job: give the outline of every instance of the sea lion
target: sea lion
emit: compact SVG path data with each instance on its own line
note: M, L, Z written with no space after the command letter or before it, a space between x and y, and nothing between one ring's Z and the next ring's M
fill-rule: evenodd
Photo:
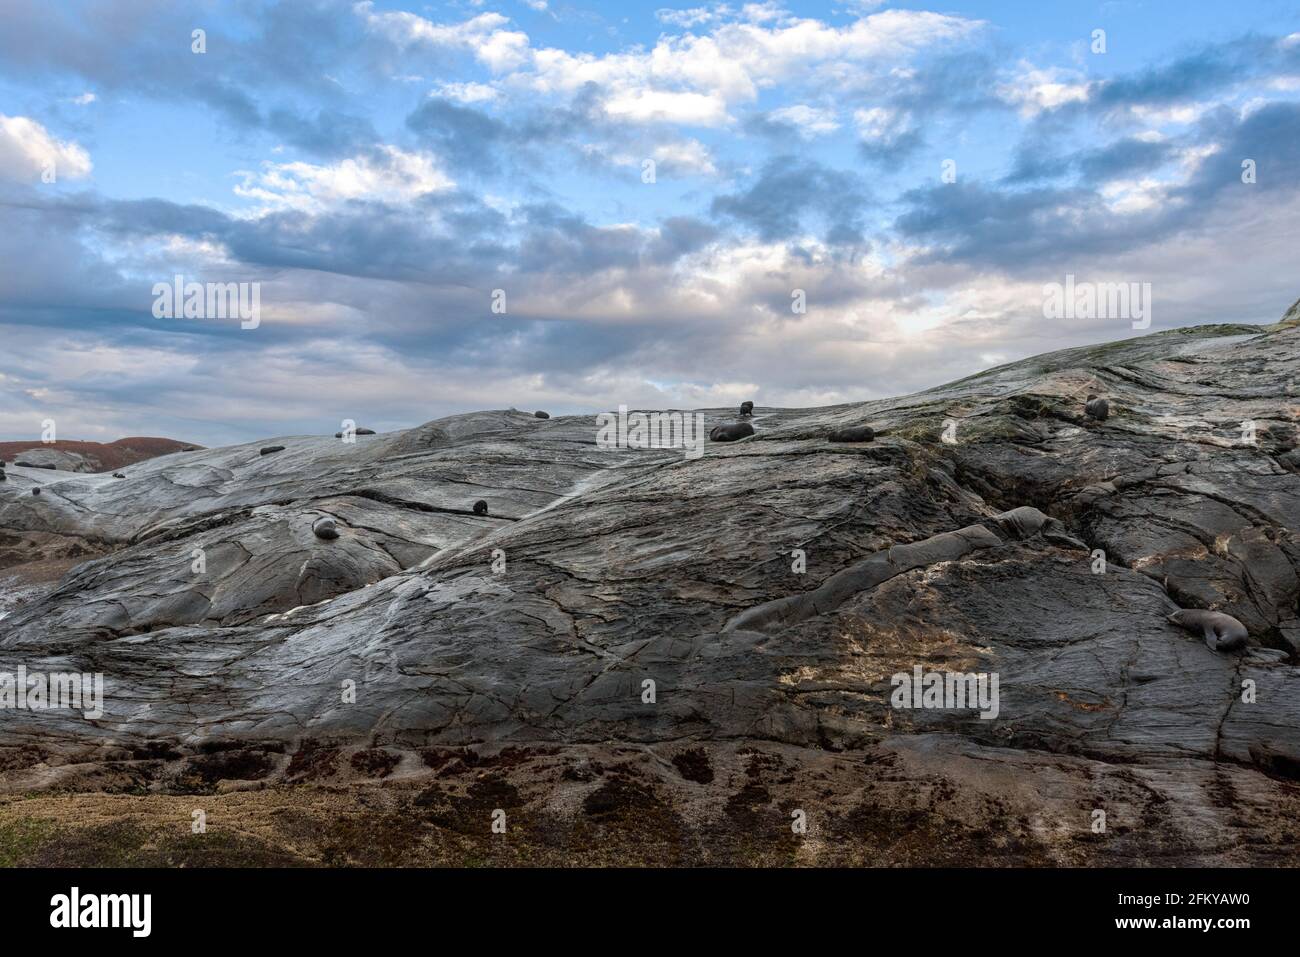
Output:
M715 426L709 433L709 440L716 442L726 442L733 441L754 435L755 431L752 425L746 422L741 422Z
M285 446L279 445L269 446L260 449L260 454L263 456L285 450Z
M316 537L325 540L330 540L337 539L339 535L334 519L327 517L323 517L318 519L313 523L312 530Z
M875 436L874 430L868 426L854 426L832 431L827 437L830 442L844 442L863 443L873 441Z
M549 419L550 417L548 413L544 411L539 410L534 413L535 418L540 419Z
M358 428L354 430L354 435L372 435L376 434L374 430L367 428ZM344 433L341 431L334 434L334 438L343 438Z
M1211 650L1216 652L1236 650L1245 646L1249 636L1248 630L1239 620L1224 613L1197 609L1181 609L1168 616L1168 620L1194 632L1199 631L1203 634L1206 644Z
M485 500L479 500L474 503L473 508L474 515L485 516L488 514L488 506Z
M1105 421L1109 415L1109 406L1106 400L1090 394L1087 398L1085 406L1086 414L1090 417L1099 421Z
M32 463L21 461L16 461L15 465L19 467L36 468L51 470L56 470L57 466L52 464L44 464Z
M112 473L114 478L123 479L125 478L125 475L119 472Z
M748 416L752 415L754 404L752 401L746 400L740 405L740 416Z
M34 487L31 494L39 496L41 493L40 487Z

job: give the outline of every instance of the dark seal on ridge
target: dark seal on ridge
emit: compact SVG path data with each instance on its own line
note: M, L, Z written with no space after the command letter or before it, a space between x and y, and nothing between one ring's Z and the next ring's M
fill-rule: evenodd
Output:
M479 500L474 503L473 508L474 515L485 516L488 514L488 506L485 500Z
M535 418L540 419L549 419L550 417L548 413L544 411L539 410L534 413Z
M1105 421L1109 415L1109 406L1107 401L1094 395L1089 395L1085 406L1085 410L1088 416L1099 421Z
M716 442L726 442L733 441L754 435L755 431L752 425L746 422L717 425L709 433L710 440Z
M268 446L260 449L260 454L264 456L270 454L284 450L286 448L280 444L275 446Z
M1197 609L1181 609L1168 616L1169 620L1193 632L1200 631L1208 648L1217 652L1237 650L1245 646L1248 640L1249 634L1245 626L1237 619L1224 613Z
M740 405L740 416L748 416L752 415L754 404L752 401L746 400Z
M862 443L874 441L875 435L874 430L868 426L854 426L832 431L827 436L829 442L839 442Z
M327 516L318 519L313 523L312 530L316 537L325 540L330 540L337 539L339 535L334 519Z

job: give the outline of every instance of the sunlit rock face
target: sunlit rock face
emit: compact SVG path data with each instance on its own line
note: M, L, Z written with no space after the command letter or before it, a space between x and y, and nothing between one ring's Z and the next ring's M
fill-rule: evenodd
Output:
M104 714L13 708L0 710L5 790L65 786L96 768L138 762L147 788L159 790L218 753L254 755L209 775L227 781L293 782L321 743L393 757L344 764L343 778L428 773L428 749L541 749L550 762L510 770L526 801L542 806L561 788L600 788L600 775L570 771L627 748L664 757L643 770L666 808L713 800L729 809L746 786L753 812L776 820L814 800L851 847L862 821L916 816L965 836L992 862L1300 863L1300 558L1297 429L1300 400L1300 327L1192 328L1028 359L914 396L832 408L753 411L754 436L706 445L705 452L602 447L596 418L482 411L384 435L261 437L245 446L171 454L122 469L124 479L11 466L0 490L0 571L25 598L0 612L0 671L102 673ZM997 676L997 708L898 706L897 690L919 673ZM1246 652L1221 655L1167 618L1177 608L1213 608L1239 619L1252 635ZM57 584L33 588L23 570L42 557L76 562ZM875 430L874 442L827 442L829 432L863 424ZM703 410L705 430L736 421L736 409ZM1107 420L1084 414L1088 394L1107 399ZM742 755L769 754L782 770L755 785L769 765ZM322 518L333 520L336 539L313 533ZM1105 809L1108 831L1093 829L1095 810Z

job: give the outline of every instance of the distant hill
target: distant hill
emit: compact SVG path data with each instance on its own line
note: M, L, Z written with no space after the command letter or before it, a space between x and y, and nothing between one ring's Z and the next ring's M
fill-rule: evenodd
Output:
M19 461L40 466L52 465L61 470L87 473L110 471L152 458L180 451L202 448L193 444L165 438L149 437L127 437L108 443L69 440L46 444L39 441L13 442L0 442L0 459L9 465Z

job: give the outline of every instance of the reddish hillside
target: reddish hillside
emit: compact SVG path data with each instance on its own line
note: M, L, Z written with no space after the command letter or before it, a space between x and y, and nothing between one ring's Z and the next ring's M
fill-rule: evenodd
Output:
M150 437L127 437L107 444L98 442L65 440L47 444L38 441L14 442L0 442L0 460L10 464L22 458L22 453L31 451L60 452L81 457L86 464L78 471L102 472L114 470L144 460L188 449L200 448L192 444L164 438Z

